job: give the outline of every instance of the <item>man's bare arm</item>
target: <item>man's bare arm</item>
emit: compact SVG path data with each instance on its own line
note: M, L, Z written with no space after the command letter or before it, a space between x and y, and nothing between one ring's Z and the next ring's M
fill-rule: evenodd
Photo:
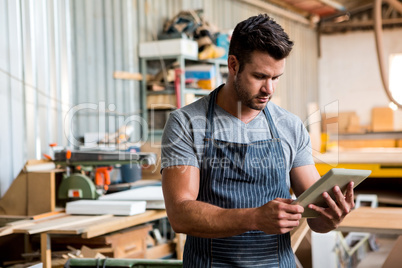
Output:
M258 208L234 209L225 209L203 202L196 200L199 192L199 169L192 166L175 166L163 169L162 176L162 183L167 213L170 222L174 230L179 233L185 233L190 235L209 238L224 237L236 235L243 233L250 230L261 230L267 233L274 234L279 234L288 232L298 225L303 209L301 206L290 204L291 200L277 198Z

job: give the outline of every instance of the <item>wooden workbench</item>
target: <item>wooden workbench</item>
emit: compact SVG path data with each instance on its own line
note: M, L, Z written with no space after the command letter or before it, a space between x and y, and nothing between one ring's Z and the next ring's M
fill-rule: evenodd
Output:
M365 207L361 207L354 210L348 215L345 218L338 228L337 230L344 232L361 232L378 233L385 234L402 235L402 208L396 207L379 207L375 208Z
M147 210L146 212L138 215L130 216L115 216L111 215L89 216L85 216L71 215L63 213L50 217L38 220L23 221L15 222L13 225L13 233L40 234L41 252L41 259L44 268L51 268L51 235L54 234L75 235L79 235L83 238L91 238L116 231L167 217L165 210Z

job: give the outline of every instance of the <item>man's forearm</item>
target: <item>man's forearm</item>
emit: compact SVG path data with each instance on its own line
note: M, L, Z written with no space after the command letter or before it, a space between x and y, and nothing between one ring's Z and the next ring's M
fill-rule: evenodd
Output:
M253 223L255 223L255 208L237 209L224 209L204 202L193 200L185 200L175 204L175 208L170 214L169 220L173 228L176 232L189 234L189 235L207 238L212 238L225 237L237 235L256 228Z

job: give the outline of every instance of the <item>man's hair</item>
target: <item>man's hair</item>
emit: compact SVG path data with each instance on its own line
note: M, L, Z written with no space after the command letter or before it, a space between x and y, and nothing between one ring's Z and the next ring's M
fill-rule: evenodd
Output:
M293 43L281 26L266 14L259 14L261 15L253 16L237 24L232 35L229 48L229 55L235 55L240 65L240 73L246 63L250 62L252 52L257 51L265 52L275 59L280 60L286 58L292 50Z

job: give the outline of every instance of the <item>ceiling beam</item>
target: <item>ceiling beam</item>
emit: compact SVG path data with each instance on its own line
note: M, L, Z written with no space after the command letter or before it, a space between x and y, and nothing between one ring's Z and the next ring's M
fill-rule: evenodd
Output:
M282 7L287 10L290 11L297 13L302 16L306 18L310 16L310 13L293 5L286 2L287 1L279 0L263 0L266 2L277 5L278 6Z
M328 31L338 29L352 28L363 27L367 27L374 26L374 20L367 20L363 21L350 21L339 23L330 23L328 22L321 24L320 31ZM383 19L382 22L383 25L387 25L402 24L402 18L393 18L391 19Z
M331 7L339 11L345 11L346 9L343 5L338 2L334 0L317 0L317 1L322 3L323 4Z
M287 18L296 22L298 22L305 25L311 25L311 21L302 16L292 12L290 12L286 10L271 4L264 2L260 0L237 0L237 1L246 3L253 6L263 9L266 12L271 13Z

